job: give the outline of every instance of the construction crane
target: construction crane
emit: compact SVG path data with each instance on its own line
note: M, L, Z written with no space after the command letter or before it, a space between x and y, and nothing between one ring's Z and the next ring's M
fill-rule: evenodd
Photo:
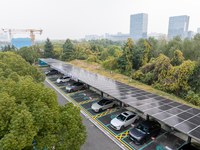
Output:
M3 33L9 33L10 40L11 42L11 46L12 44L12 39L11 35L13 34L17 34L30 33L30 36L32 45L34 45L35 39L35 34L40 34L41 35L43 30L42 29L36 30L38 29L1 29L5 32Z

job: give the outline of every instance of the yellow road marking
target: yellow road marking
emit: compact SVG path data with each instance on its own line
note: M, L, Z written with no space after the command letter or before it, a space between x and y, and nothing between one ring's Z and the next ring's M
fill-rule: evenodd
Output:
M126 137L128 134L130 130L125 131L127 132L121 134L118 136L116 136L116 138L121 140L121 138Z
M162 135L166 138L168 137L166 135Z
M123 137L125 137L125 134L127 137L128 131L124 132L126 133L123 133L119 136L117 136L114 134L107 128L96 119L97 117L96 116L92 116L84 109L82 109L83 108L79 106L79 103L77 103L70 97L68 96L72 94L72 93L71 94L67 94L63 92L63 91L58 88L59 90L71 100L80 108L86 113L92 118L99 124L107 131L114 137L119 140L119 141L129 149L132 150L132 148L131 148L125 143L120 139ZM113 112L118 109L117 108L110 110L110 112L109 113ZM105 114L103 115L108 114L108 112L104 112L106 113L98 114L102 116L103 114ZM52 83L48 78L47 79ZM73 93L74 94L79 92L77 92Z
M181 144L177 142L176 145L177 143L180 147L181 145Z

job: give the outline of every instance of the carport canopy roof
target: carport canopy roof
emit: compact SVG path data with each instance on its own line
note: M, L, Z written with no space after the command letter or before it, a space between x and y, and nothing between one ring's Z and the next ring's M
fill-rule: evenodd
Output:
M134 108L159 120L179 131L187 135L200 141L200 110L195 108L166 98L146 91L137 88L123 83L106 77L69 64L55 59L39 59L46 63L55 69L66 75L72 76L76 79L77 78L82 81L91 86L98 89L103 92L129 105Z

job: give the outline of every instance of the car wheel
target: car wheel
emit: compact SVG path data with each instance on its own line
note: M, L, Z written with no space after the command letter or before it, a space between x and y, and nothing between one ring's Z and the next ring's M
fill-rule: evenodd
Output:
M102 112L102 109L100 107L99 112Z
M123 126L121 126L120 130L122 130L126 127Z
M113 108L116 107L116 104L113 104Z
M71 94L73 91L73 89L71 89L70 92Z
M142 139L141 144L142 146L146 141L146 139Z

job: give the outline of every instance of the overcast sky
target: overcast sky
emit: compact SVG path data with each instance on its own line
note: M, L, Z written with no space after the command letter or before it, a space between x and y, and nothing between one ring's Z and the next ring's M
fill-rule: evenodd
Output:
M169 17L172 16L186 15L190 16L189 29L196 32L198 27L200 27L200 10L199 6L200 2L199 0L30 0L0 0L0 28L23 29L43 29L43 35L36 35L36 39L45 39L48 37L51 39L76 39L83 38L87 35L94 34L101 35L105 35L105 33L116 34L118 32L129 33L130 27L130 15L140 13L148 13L148 33L154 32L167 34L168 28Z

